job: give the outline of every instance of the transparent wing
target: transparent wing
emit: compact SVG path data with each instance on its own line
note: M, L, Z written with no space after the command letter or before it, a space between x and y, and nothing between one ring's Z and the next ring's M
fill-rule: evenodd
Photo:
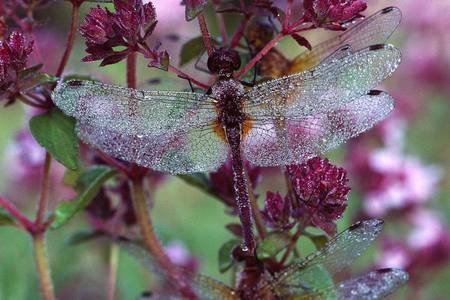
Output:
M377 12L370 16L363 19L357 19L356 21L343 25L348 28L344 33L334 38L325 41L313 47L312 51L306 51L302 53L293 60L289 66L287 74L296 73L313 67L340 47L345 44L349 45L355 50L362 49L374 44L382 44L388 39L398 26L402 17L400 9L393 7L387 7Z
M238 299L233 289L232 289L224 284L209 277L199 274L190 274L181 269L179 271L186 275L190 282L192 288L200 300L236 300ZM164 272L159 268L149 252L139 245L130 241L120 240L119 245L138 260L141 264L149 269L149 271L163 277L165 276ZM175 295L166 295L167 299L177 299ZM157 298L149 298L153 300Z
M55 104L67 114L77 118L77 133L82 141L114 157L139 164L153 169L171 173L185 173L216 170L225 160L228 152L227 144L214 131L214 124L216 116L213 104L209 98L203 94L176 92L141 91L86 81L74 81L60 84L54 92L53 97Z
M280 297L284 297L308 293L323 289L328 288L332 282L330 280L336 273L349 266L355 258L362 254L370 244L377 236L381 230L383 221L379 220L366 220L355 224L326 243L324 247L297 263L294 263L280 273L275 275L275 278L261 290L270 290Z
M252 129L242 142L244 155L252 164L260 166L270 166L287 165L301 162L335 147L347 140L367 130L386 117L393 110L393 99L386 93L378 91L371 91L370 93L329 112L313 114L305 117L263 118L254 120Z
M256 85L244 95L245 99L244 110L249 117L255 119L271 117L293 117L297 118L304 117L317 113L326 112L339 107L363 95L376 86L393 73L400 63L401 55L398 49L390 45L375 45L354 53L349 50L348 55L340 59L332 60L328 63L320 65L314 69L272 80Z
M347 280L320 290L304 293L286 298L290 300L311 300L315 299L319 300L370 300L381 299L392 293L408 280L408 274L402 270L394 269L382 269L370 272L361 276Z

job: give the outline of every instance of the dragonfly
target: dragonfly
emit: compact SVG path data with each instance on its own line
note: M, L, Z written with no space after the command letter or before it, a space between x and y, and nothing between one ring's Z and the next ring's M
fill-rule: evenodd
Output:
M279 51L275 48L271 49L261 60L258 64L259 75L266 78L275 78L295 73L309 69L315 66L343 45L349 45L352 49L356 50L365 48L373 44L383 44L390 37L399 25L402 18L402 14L399 8L391 6L382 9L367 17L355 19L342 25L346 30L341 34L316 45L310 50L306 50L291 60L287 58ZM258 51L262 49L272 37L275 31L272 25L265 23L260 20L256 20L249 25L246 31L247 41L254 51Z
M333 279L343 270L349 267L354 260L363 253L378 235L381 230L384 221L373 219L358 222L330 240L320 249L301 260L297 261L278 273L272 274L266 271L261 280L251 292L238 290L202 274L190 274L186 277L191 278L191 285L200 300L218 299L231 300L261 299L266 300L272 299L307 300L344 300L381 299L393 292L408 280L408 273L398 269L382 269L369 272L360 276L341 281ZM143 265L153 272L163 274L155 264L150 253L137 244L129 241L121 241L120 245ZM170 295L155 292L144 299L180 299L176 294Z
M378 90L372 90L395 71L401 60L400 51L392 45L377 44L355 51L348 44L339 48L313 68L257 84L248 90L233 74L241 67L239 52L229 48L217 48L208 59L207 66L218 77L207 93L137 90L90 81L75 80L59 83L52 96L54 102L63 112L77 120L76 127L77 133L82 141L114 157L156 170L176 174L215 171L230 157L232 164L237 205L244 233L243 249L252 253L255 248L252 230L251 207L248 197L248 185L243 163L244 159L257 166L282 166L298 163L337 146L344 141L365 131L384 118L393 108L393 100L389 94Z

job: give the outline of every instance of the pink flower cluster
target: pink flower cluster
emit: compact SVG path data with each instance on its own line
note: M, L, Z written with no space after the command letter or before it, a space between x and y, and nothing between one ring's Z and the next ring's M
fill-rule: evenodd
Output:
M320 228L330 235L334 234L336 230L336 226L334 221L341 217L347 205L347 196L350 190L348 186L348 179L345 169L330 164L328 160L319 157L315 157L299 165L292 165L287 168L295 198L293 200L290 195L283 197L278 193L273 193L269 192L266 196L265 207L262 213L265 218L266 223L273 228L284 229L292 227L295 224L293 220L301 222L303 226L312 226Z
M98 60L103 60L101 65L106 65L115 63L123 59L132 52L138 50L139 43L143 43L148 36L153 32L156 24L156 13L153 4L150 2L143 5L142 0L125 1L123 0L114 0L115 12L111 12L107 9L98 7L91 9L84 21L80 26L80 33L86 40L87 51L90 54L83 58L83 61L88 62ZM118 51L113 48L120 46L126 47L124 50Z
M13 88L13 85L19 81L19 73L27 64L28 59L33 49L33 42L28 42L24 34L18 31L14 31L4 40L0 42L0 100L4 96L9 89ZM12 93L15 91L9 91Z
M312 22L318 27L322 27L334 30L343 30L341 24L354 18L359 16L359 14L367 8L366 0L304 0L303 5L307 19Z

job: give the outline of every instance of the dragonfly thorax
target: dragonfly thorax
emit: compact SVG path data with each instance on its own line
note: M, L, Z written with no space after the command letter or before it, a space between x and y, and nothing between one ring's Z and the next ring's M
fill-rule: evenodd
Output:
M245 116L242 110L243 108L243 96L245 91L243 85L239 82L232 78L227 79L221 79L216 82L211 88L211 95L216 101L216 106L218 113L218 121L221 127L232 128L240 128L245 119Z

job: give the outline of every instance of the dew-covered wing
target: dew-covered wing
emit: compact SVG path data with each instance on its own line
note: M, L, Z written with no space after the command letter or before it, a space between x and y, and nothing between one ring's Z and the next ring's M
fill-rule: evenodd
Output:
M386 117L393 110L393 99L386 93L378 91L371 92L355 100L329 112L312 114L306 117L290 117L268 119L264 118L253 120L252 128L246 136L242 143L244 156L253 164L260 166L271 166L286 165L303 162L307 159L336 147L347 140L367 130Z
M218 281L207 276L199 274L191 274L180 268L178 271L182 273L188 281L199 300L238 300L238 299L233 289ZM124 249L134 257L145 267L149 269L149 271L163 278L167 278L165 273L161 269L148 251L141 246L131 241L121 240L119 243L120 247ZM183 299L178 297L174 291L174 295L169 295L165 294L166 299ZM157 297L162 295L157 294L153 294ZM157 298L148 298L151 299L159 299Z
M343 45L348 44L355 50L362 49L374 44L382 44L388 39L398 26L401 20L401 10L395 7L388 7L379 11L368 17L361 19L357 19L344 25L348 29L338 36L325 41L313 47L312 51L305 51L295 58L290 64L287 74L296 73L313 67L336 50Z
M144 91L120 87L89 81L70 81L60 83L53 94L54 103L67 114L74 117L77 121L77 129L79 137L86 143L114 157L157 170L173 173L181 173L216 170L226 158L228 148L224 141L214 133L213 124L216 116L213 103L207 95L187 92Z
M271 282L261 289L264 290L270 290L280 297L289 297L297 295L310 293L328 288L333 283L332 279L335 274L347 267L350 266L354 259L363 253L370 244L377 236L381 230L383 222L380 220L366 220L355 224L326 243L324 247L299 262L293 264L275 276Z
M287 300L372 300L383 299L395 291L408 280L408 274L404 271L397 269L382 269L373 271L358 277L352 278L319 290L307 292L285 298Z
M394 72L400 63L401 57L400 51L392 45L374 45L356 52L350 51L342 51L347 55L320 65L313 69L261 83L255 86L244 95L244 111L251 118L256 119L276 117L293 117L297 118L309 116L318 113L328 112L356 99L375 87ZM347 44L342 48L347 49Z

